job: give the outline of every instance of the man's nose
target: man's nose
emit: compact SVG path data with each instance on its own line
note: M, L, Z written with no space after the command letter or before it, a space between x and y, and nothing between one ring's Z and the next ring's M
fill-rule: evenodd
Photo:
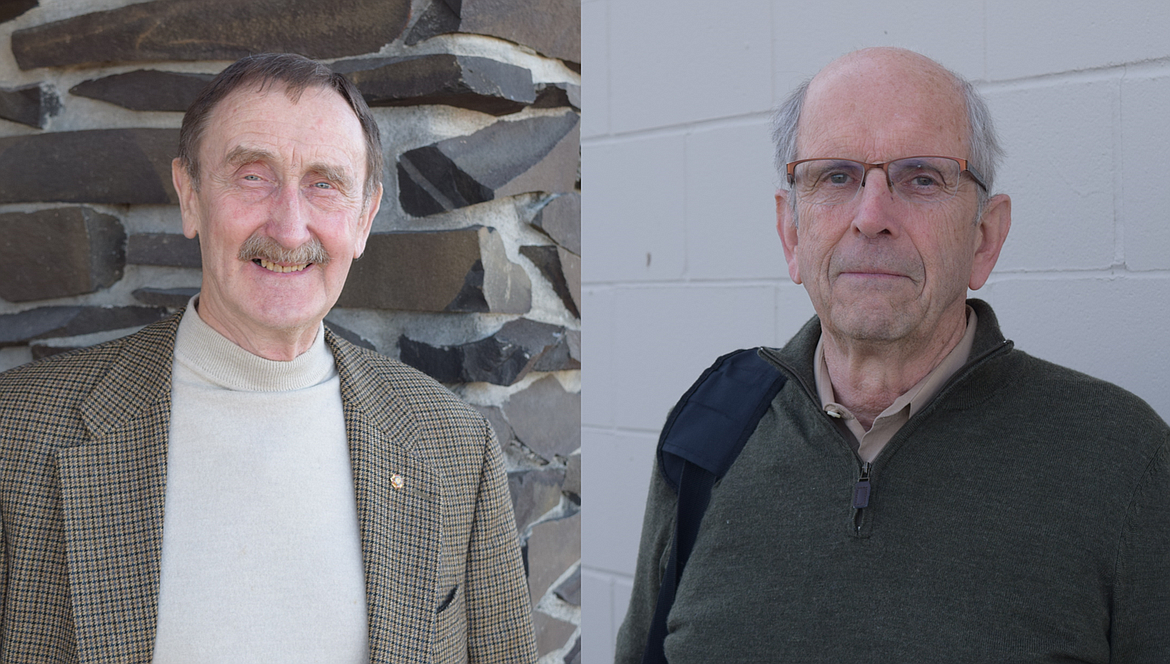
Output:
M900 201L890 185L885 172L880 168L872 168L863 177L863 185L858 192L853 225L866 237L873 238L883 234L892 235L896 233L899 220L898 210Z
M299 187L295 185L285 185L280 188L269 211L269 219L266 225L267 235L287 249L292 249L300 246L310 239L306 205Z

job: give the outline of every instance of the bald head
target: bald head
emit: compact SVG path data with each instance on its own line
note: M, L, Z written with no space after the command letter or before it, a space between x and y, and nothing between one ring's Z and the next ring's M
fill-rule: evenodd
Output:
M938 154L968 159L990 189L1001 152L984 101L967 81L925 56L904 49L881 47L854 51L830 63L811 80L801 85L776 112L773 130L777 169L782 175L788 162L818 156L848 157L873 162L917 154ZM860 144L869 149L914 141L914 148L905 154L881 155L809 154L806 147L815 142L820 150L831 149L836 142L856 146ZM928 144L954 144L944 152L927 152ZM980 205L986 200L987 192L980 191Z

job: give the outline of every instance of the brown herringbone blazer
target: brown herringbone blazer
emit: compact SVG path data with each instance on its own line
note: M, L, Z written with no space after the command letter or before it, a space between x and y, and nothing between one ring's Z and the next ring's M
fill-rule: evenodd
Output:
M149 662L152 653L157 615L174 340L179 314L127 337L0 374L0 662ZM530 662L535 660L528 597L499 446L483 418L432 380L398 362L354 346L327 331L326 341L336 357L356 488L368 598L371 662ZM389 484L393 473L406 479L401 490Z

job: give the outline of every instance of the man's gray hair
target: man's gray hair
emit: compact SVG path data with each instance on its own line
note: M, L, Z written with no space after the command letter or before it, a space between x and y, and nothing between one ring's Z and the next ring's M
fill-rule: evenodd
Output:
M995 173L1003 154L986 101L970 82L953 72L947 70L957 85L964 99L968 121L970 154L968 158L971 167L978 171L988 190L976 187L980 215L993 190ZM775 165L779 179L779 186L787 190L786 164L801 158L797 154L797 140L800 117L811 79L801 83L777 109L773 115L772 136L775 149ZM789 197L791 204L795 207L795 197Z

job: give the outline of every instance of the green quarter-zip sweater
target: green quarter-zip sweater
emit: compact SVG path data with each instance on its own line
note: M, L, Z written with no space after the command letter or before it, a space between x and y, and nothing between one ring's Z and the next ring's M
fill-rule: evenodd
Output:
M816 398L812 362L821 327L815 317L783 348L760 351L789 377L731 469L715 487L669 618L665 650L669 662L1170 662L1170 429L1144 401L1113 385L1026 355L1004 339L988 304L971 299L979 321L970 359L927 406L910 418L867 468ZM656 468L651 482L632 597L616 646L618 663L639 662L675 524L676 496ZM854 508L854 487L867 474L871 486L867 506Z

